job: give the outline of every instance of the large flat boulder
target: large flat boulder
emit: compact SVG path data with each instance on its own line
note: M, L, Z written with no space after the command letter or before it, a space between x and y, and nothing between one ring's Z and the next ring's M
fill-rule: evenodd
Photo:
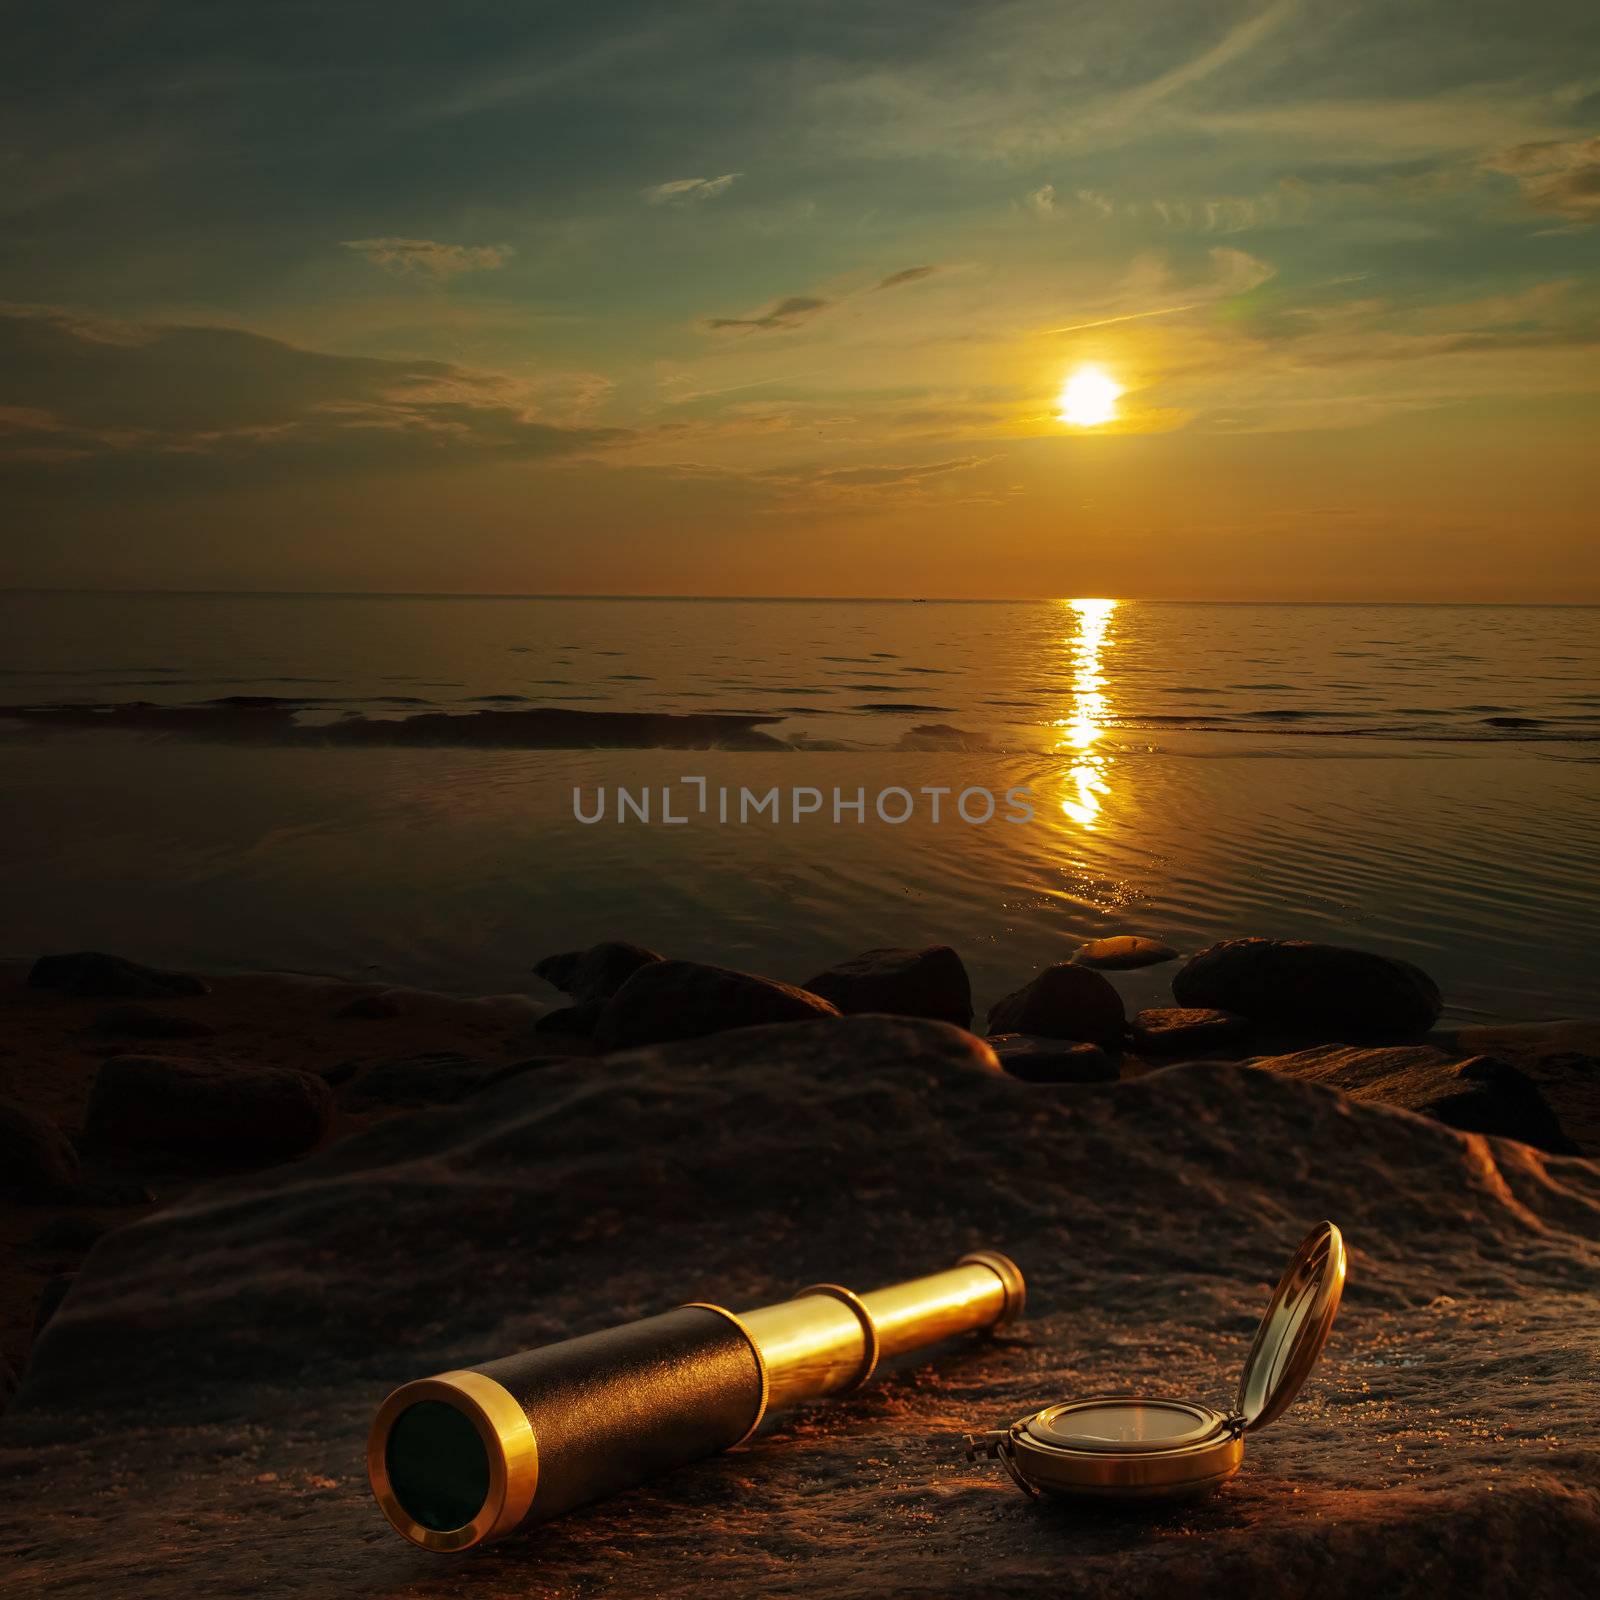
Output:
M883 948L870 950L829 968L801 986L831 1003L843 1014L892 1014L946 1021L963 1028L970 1027L973 1013L971 982L959 955L951 946L939 945L917 949Z
M1425 1032L1437 1019L1443 1006L1438 988L1423 970L1408 962L1362 950L1306 941L1248 938L1223 941L1193 956L1173 978L1172 992L1180 1007L1220 1009L1288 1030L1316 1034L1327 1040L1343 1042L1378 1035L1406 1035Z
M0 1435L0 1536L14 1589L47 1600L170 1600L235 1593L263 1600L524 1600L565 1595L1007 1597L1173 1594L1219 1600L1314 1592L1322 1600L1587 1593L1600 1552L1600 1406L1591 1336L1600 1314L1600 1167L1456 1130L1281 1074L1204 1063L1066 1095L1000 1074L982 1041L935 1023L863 1018L748 1032L539 1070L422 1117L394 1119L289 1168L234 1182L102 1239L44 1334ZM859 1396L773 1417L752 1443L497 1546L450 1559L417 1551L390 1532L367 1491L361 1452L373 1409L393 1384L703 1298L749 1308L822 1278L870 1289L986 1244L1013 1253L1029 1276L1029 1317L1012 1333L894 1362ZM965 1462L960 1436L1086 1392L1135 1387L1226 1406L1272 1283L1307 1224L1329 1216L1353 1251L1351 1284L1329 1346L1293 1410L1251 1440L1242 1474L1204 1501L1121 1516L1030 1502L990 1463Z
M839 1016L838 1009L821 997L776 980L713 965L677 960L661 960L641 966L606 1002L593 1029L596 1045L602 1050L615 1050L701 1037L738 1028Z
M1358 1100L1375 1101L1425 1115L1464 1131L1515 1139L1561 1155L1580 1153L1578 1145L1565 1133L1557 1115L1532 1079L1511 1065L1484 1055L1463 1060L1429 1046L1364 1049L1333 1045L1252 1060L1251 1065L1326 1085Z

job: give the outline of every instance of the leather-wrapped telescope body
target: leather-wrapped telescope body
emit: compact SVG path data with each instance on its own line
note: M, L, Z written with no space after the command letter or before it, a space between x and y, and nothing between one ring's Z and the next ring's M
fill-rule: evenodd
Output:
M1005 1326L1022 1312L1025 1285L1017 1267L1005 1255L981 1250L938 1273L860 1295L833 1284L813 1285L786 1302L741 1313L702 1303L479 1365L408 1383L384 1400L368 1438L368 1469L376 1498L393 1527L431 1551L460 1551L744 1441L770 1410L858 1388L870 1378L881 1361L964 1332Z

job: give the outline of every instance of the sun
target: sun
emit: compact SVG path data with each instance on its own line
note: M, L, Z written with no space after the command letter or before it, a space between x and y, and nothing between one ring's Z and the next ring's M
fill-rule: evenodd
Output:
M1117 416L1116 402L1124 392L1123 388L1098 367L1087 365L1078 368L1067 378L1058 398L1058 420L1080 427L1092 427L1115 420Z

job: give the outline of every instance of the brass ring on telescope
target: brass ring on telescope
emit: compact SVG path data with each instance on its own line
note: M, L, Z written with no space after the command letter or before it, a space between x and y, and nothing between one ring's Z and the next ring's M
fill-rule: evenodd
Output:
M999 1330L1009 1326L1020 1318L1025 1307L1026 1285L1022 1272L1009 1257L997 1251L979 1250L958 1257L957 1266L972 1264L986 1266L1000 1278L1005 1294L1004 1306L1000 1316L991 1326L992 1330Z
M374 1420L367 1444L367 1466L375 1496L386 1518L401 1534L427 1550L455 1552L510 1531L528 1514L538 1482L538 1448L529 1420L515 1398L495 1380L475 1371L459 1370L405 1384L387 1397ZM489 1470L489 1490L483 1504L471 1521L457 1528L441 1530L426 1527L405 1511L390 1482L386 1453L390 1432L397 1419L413 1405L431 1401L446 1404L467 1418L483 1443Z
M845 1305L856 1317L862 1328L864 1345L863 1361L856 1375L842 1392L847 1392L864 1386L874 1374L881 1353L879 1333L871 1315L864 1303L854 1292L840 1285L829 1283L808 1285L793 1298L800 1299L813 1295L828 1296Z
M748 1441L763 1420L770 1399L770 1386L768 1368L759 1344L739 1316L723 1307L708 1302L690 1302L682 1309L703 1309L717 1314L732 1324L744 1338L753 1355L759 1376L759 1393L758 1402L753 1418L745 1432L727 1448L734 1448Z

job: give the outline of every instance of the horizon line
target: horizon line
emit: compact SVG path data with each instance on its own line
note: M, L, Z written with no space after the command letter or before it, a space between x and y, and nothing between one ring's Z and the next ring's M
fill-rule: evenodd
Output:
M637 593L530 591L522 592L454 590L346 590L227 588L109 587L50 585L0 585L0 595L93 595L130 597L292 598L297 599L416 599L535 600L733 603L913 604L1049 604L1091 597L1072 595L961 596ZM1195 597L1109 595L1093 597L1143 605L1475 607L1526 607L1580 609L1600 607L1600 600L1514 599L1510 600L1329 598Z

